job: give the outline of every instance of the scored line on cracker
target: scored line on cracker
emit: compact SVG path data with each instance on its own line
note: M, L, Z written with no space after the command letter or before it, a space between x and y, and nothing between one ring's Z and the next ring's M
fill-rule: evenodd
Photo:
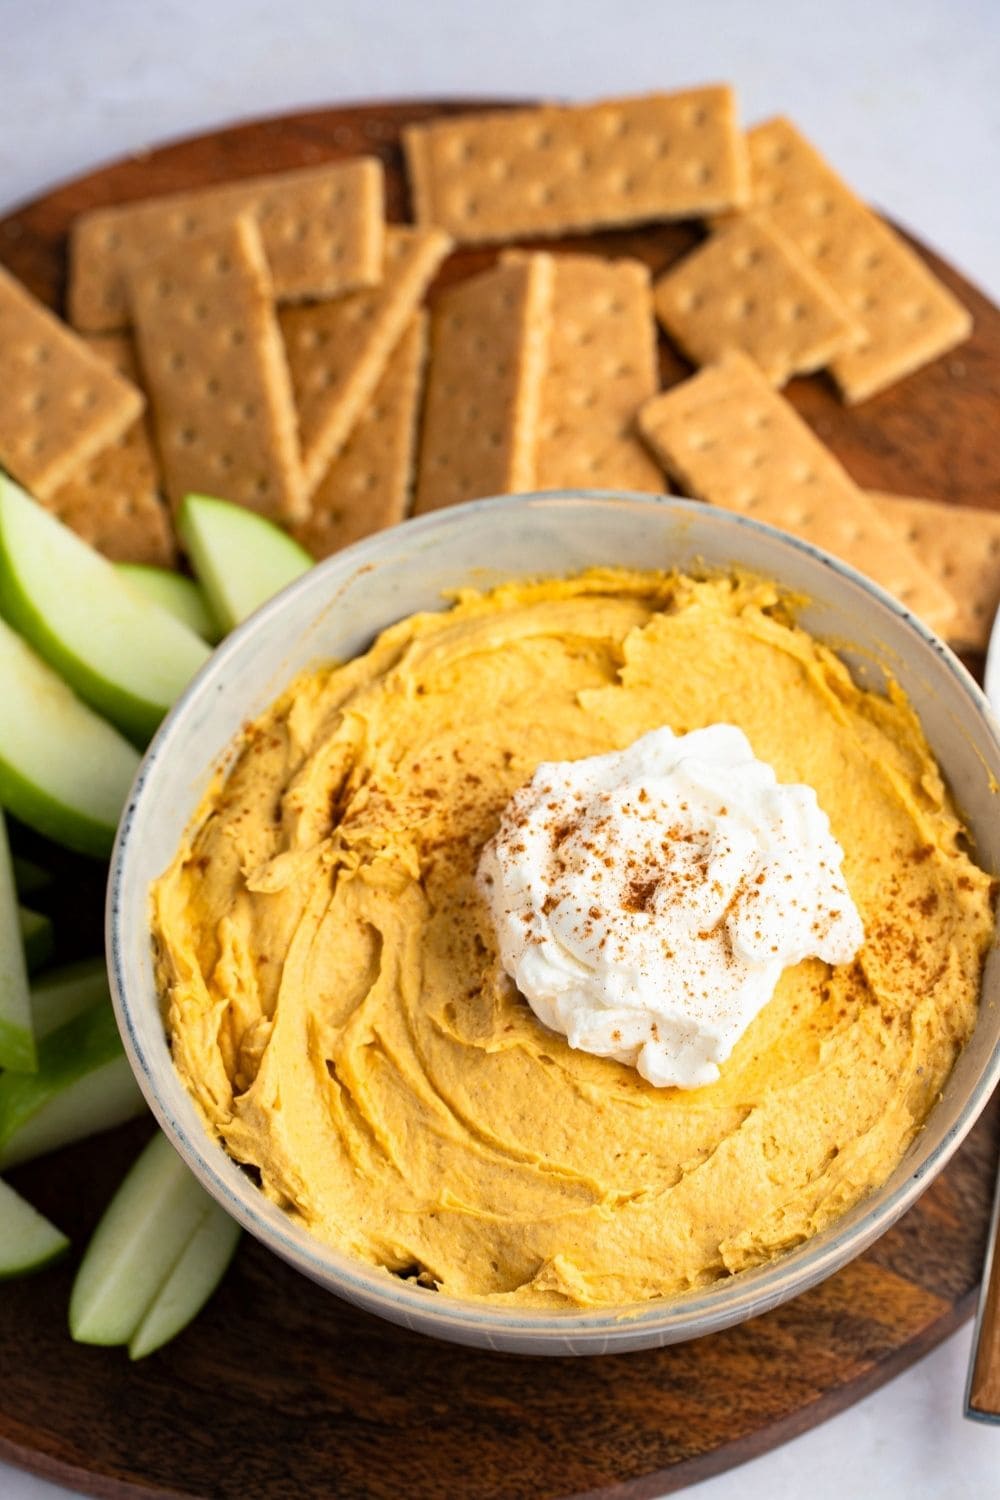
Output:
M553 256L537 254L496 266L449 289L440 298L431 318L431 351L424 408L415 509L418 514L476 498L532 489L535 483L535 457L540 398L551 319Z
M971 315L899 236L852 192L839 176L787 119L775 118L748 131L754 211L759 210L797 246L829 284L861 329L860 340L833 358L830 371L847 402L863 401L957 345L971 333Z
M847 309L793 243L759 215L749 214L731 219L655 283L653 296L657 317L675 343L697 365L711 363L732 348L750 356L773 385L781 386L793 376L821 369L835 355L851 347L859 332Z
M136 269L171 248L221 228L241 213L251 213L258 222L278 299L291 301L337 295L380 280L383 248L384 174L379 160L368 157L244 180L92 211L73 221L70 246L69 317L75 327L90 331L112 331L128 323L127 279Z
M663 476L634 429L636 411L657 389L656 338L648 269L640 262L625 259L610 261L596 256L554 255L550 330L540 400L534 485L540 489L591 487L657 492L663 489ZM503 264L524 261L526 253L513 251L500 258Z
M639 428L655 454L691 495L775 526L835 554L881 584L934 628L944 630L956 610L949 592L921 564L911 549L785 399L774 391L750 359L735 351L647 403L639 414Z
M111 368L7 272L0 267L0 464L40 500L46 500L95 456L116 441L143 411L143 392Z
M277 520L298 520L305 512L291 385L273 303L273 292L256 221L246 215L202 239L174 247L163 257L140 268L131 278L131 305L141 365L154 413L157 444L169 498L176 506L190 490L206 490Z
M723 85L669 94L659 93L578 106L555 106L457 117L409 127L403 134L416 222L443 226L458 242L506 241L524 234L544 236L659 219L675 219L719 212L745 204L750 193L745 140L738 128L733 91Z
M309 518L293 528L293 535L317 560L370 534L405 519L414 471L417 417L428 335L428 313L418 312L392 352L371 401L312 496Z
M88 462L42 503L83 539L113 560L172 567L176 559L176 545L167 508L160 495L157 469L147 415L143 414L111 445ZM85 338L88 347L126 379L135 382L139 375L130 339L120 335L92 335Z
M313 306L283 309L279 320L286 348L298 416L304 483L308 494L316 489L371 397L390 356L452 243L442 231L390 226L386 238L384 279L377 288Z

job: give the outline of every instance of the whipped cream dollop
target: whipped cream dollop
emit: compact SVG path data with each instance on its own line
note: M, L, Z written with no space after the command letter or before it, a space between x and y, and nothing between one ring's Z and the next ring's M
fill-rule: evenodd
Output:
M756 758L744 733L733 725L717 724L678 737L667 727L647 733L624 750L571 762L543 763L506 805L498 831L483 850L478 869L478 886L491 911L504 968L544 1025L565 1035L570 1046L634 1066L652 1085L694 1088L713 1082L740 1036L772 995L784 969L812 956L834 965L851 960L863 942L863 926L842 874L843 853L810 786L779 784L771 766Z

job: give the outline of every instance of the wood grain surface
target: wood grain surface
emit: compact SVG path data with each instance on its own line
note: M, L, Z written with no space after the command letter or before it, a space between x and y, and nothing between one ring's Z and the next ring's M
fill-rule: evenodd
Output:
M319 1500L384 1497L424 1500L590 1496L647 1497L673 1492L775 1445L850 1404L925 1353L971 1312L984 1249L1000 1122L992 1106L954 1159L912 1210L868 1252L822 1285L763 1318L694 1343L632 1354L575 1360L541 1360L458 1349L384 1324L319 1290L247 1237L223 1286L197 1323L160 1353L133 1367L122 1352L75 1347L66 1333L66 1307L76 1259L108 1196L151 1127L143 1121L18 1170L10 1180L73 1237L75 1256L57 1270L0 1287L0 1457L80 1489L106 1497L206 1497L210 1500ZM796 381L789 397L862 484L873 488L1000 508L1000 312L935 256L926 259L975 314L975 337L955 353L859 408L845 409L823 378ZM420 103L323 110L240 126L128 159L57 189L0 221L0 260L52 305L62 306L67 228L74 214L92 207L241 176L373 151L386 162L390 218L406 218L407 203L398 142L401 125L469 105ZM659 272L699 238L691 226L663 226L557 242L570 248L638 256ZM61 923L65 956L97 946L103 869L59 856L80 897ZM493 261L494 251L478 250L451 257L438 281L439 287ZM663 382L679 379L688 367L661 342Z
M973 1343L973 1361L968 1393L968 1407L972 1412L1000 1420L1000 1242L1000 1187L995 1205L986 1264L986 1283L983 1294L984 1300L978 1328Z

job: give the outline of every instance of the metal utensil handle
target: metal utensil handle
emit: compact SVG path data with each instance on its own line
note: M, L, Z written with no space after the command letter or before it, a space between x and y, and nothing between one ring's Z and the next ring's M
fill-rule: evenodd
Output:
M998 1176L990 1224L988 1244L975 1325L965 1405L965 1416L978 1420L1000 1422L1000 1248L997 1241L1000 1236L1000 1174Z

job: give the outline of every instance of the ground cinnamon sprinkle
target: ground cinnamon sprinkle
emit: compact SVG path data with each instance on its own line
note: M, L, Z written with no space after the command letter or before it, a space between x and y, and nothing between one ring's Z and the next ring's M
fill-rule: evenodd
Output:
M628 887L623 902L624 909L631 912L638 912L649 913L653 911L656 892L660 885L659 879L655 878L647 879L634 879Z

